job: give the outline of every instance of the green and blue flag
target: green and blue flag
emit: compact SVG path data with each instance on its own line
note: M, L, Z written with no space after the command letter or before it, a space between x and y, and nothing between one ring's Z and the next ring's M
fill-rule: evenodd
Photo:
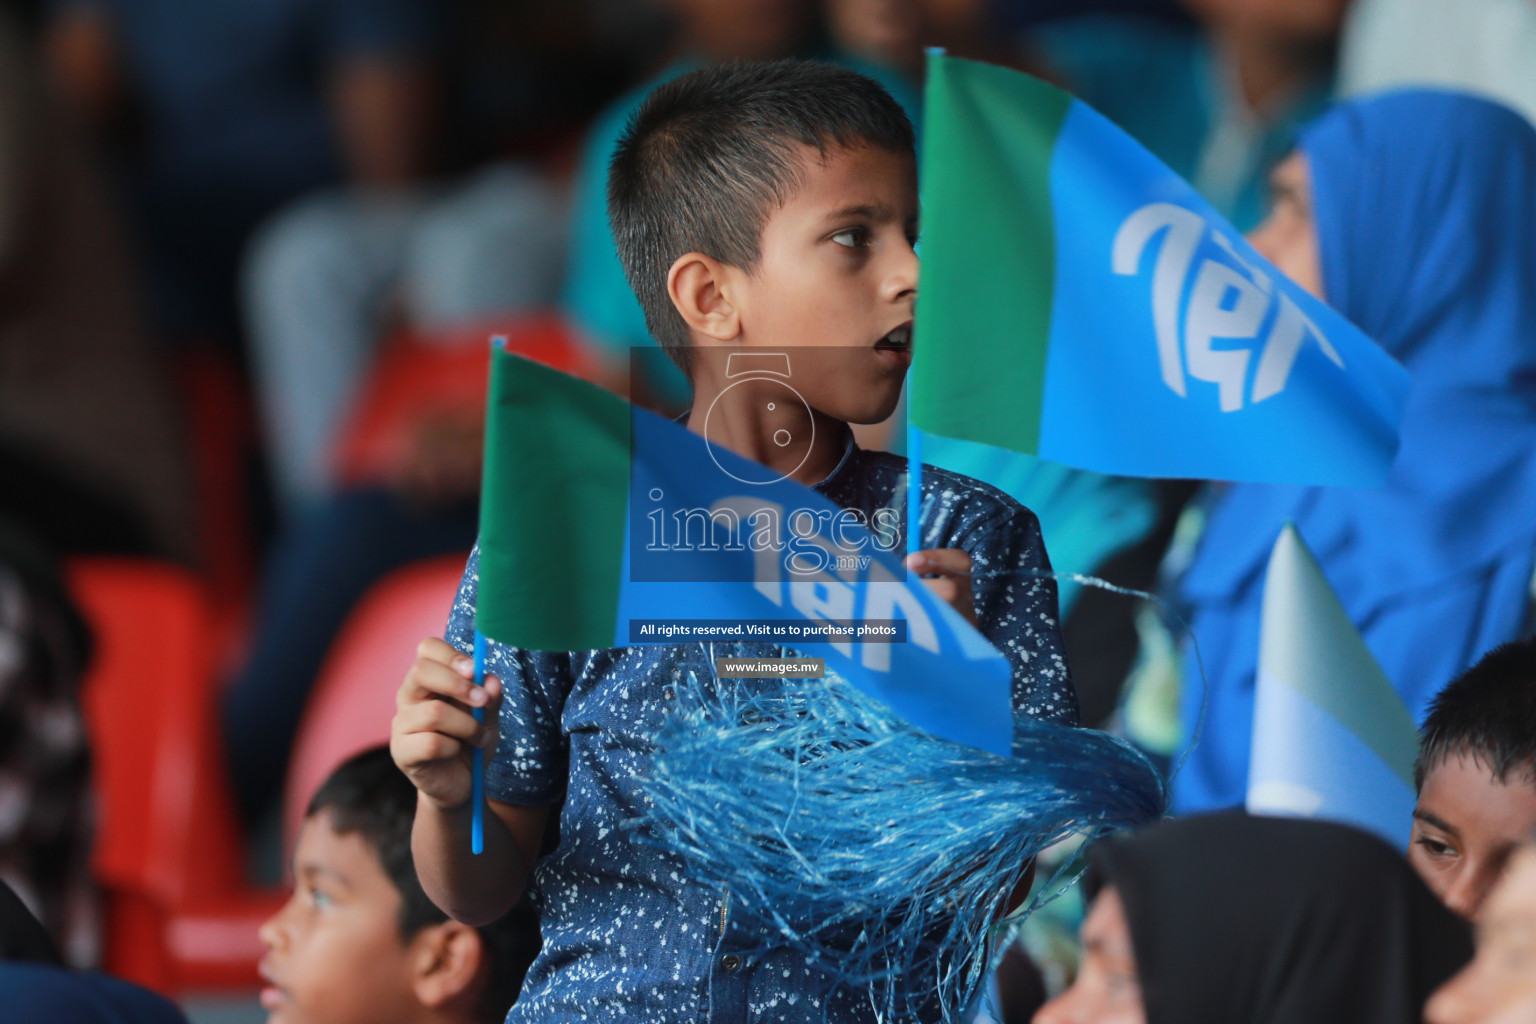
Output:
M480 580L475 624L479 634L513 646L539 650L586 650L709 638L753 642L756 628L780 630L772 638L809 657L824 657L826 668L877 699L910 723L937 735L1003 756L1012 753L1011 664L973 626L901 566L901 511L871 523L796 481L765 475L765 467L710 444L704 437L582 381L497 348L493 354L480 530ZM896 630L869 640L858 635L859 627Z
M1071 466L1119 475L1363 486L1381 483L1395 457L1408 374L1359 329L1281 274L1187 184L1115 125L1066 93L1018 71L932 54L928 64L921 178L923 263L908 416L921 431L1042 456Z

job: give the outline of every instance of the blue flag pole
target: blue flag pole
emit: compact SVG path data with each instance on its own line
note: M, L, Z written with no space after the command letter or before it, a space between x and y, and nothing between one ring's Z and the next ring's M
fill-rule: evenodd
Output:
M923 455L922 450L922 431L913 423L909 410L906 429L907 452L909 461L908 474L908 507L907 554L912 554L921 549L921 491ZM923 50L928 57L944 57L947 51L944 47L930 46ZM910 381L909 377L908 403L910 401Z
M476 746L472 754L472 797L471 854L482 854L484 847L484 788L485 774L484 749ZM474 633L474 685L483 689L485 676L485 637L477 628ZM474 707L471 712L477 722L484 723L484 707Z
M909 423L907 429L908 478L907 483L907 554L910 555L922 549L921 532L922 438L922 431Z
M484 847L484 781L485 769L483 748L475 747L472 754L472 803L471 850L473 854L481 854ZM483 689L485 673L485 637L477 627L474 633L474 685ZM497 350L505 350L507 345L507 335L497 334L490 337L490 346L493 353ZM484 708L471 708L475 721L484 723Z

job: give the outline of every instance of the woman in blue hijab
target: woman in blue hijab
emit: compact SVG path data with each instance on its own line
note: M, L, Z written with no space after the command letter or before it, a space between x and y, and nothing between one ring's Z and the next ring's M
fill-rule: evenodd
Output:
M1303 133L1297 152L1275 171L1275 209L1250 239L1277 266L1347 316L1409 369L1413 383L1397 457L1387 485L1380 490L1237 484L1216 497L1195 558L1178 585L1210 677L1205 728L1174 788L1178 812L1241 804L1247 780L1264 568L1283 523L1294 520L1365 641L1418 721L1435 692L1489 648L1518 635L1525 624L1536 549L1536 133L1520 116L1497 104L1458 93L1413 89L1339 105ZM1182 717L1190 736L1205 692L1193 658L1185 657Z

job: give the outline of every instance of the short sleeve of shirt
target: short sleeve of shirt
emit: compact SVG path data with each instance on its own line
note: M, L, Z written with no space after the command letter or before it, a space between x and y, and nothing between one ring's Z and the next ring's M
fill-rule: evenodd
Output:
M493 799L522 806L542 806L562 797L567 779L568 748L562 727L562 716L571 676L569 654L527 651L486 639L486 673L501 679L503 695L499 719L500 735L497 748L486 769L486 793ZM473 653L475 608L478 583L478 545L471 555L453 605L445 635L447 642L465 654Z
M973 563L973 599L980 630L1010 661L1013 671L1013 704L1016 715L1074 726L1080 723L1078 702L1066 660L1059 624L1057 589L1036 516L1027 509L1008 498L993 512L973 522L955 544L970 553Z

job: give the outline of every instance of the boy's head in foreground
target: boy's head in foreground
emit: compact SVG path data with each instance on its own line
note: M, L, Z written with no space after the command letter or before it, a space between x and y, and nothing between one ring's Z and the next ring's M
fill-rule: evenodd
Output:
M1432 1024L1513 1024L1536 1021L1536 832L1511 855L1507 870L1490 895L1477 923L1477 946L1475 959L1435 993L1426 1006L1425 1020Z
M900 106L875 81L848 69L821 63L788 60L724 65L696 71L657 87L636 114L615 153L609 176L609 212L618 252L654 339L690 376L699 395L723 389L729 352L755 348L792 352L792 380L813 410L847 423L878 422L893 410L910 357L911 325L917 285L917 193L913 130Z
M1408 858L1426 882L1452 910L1468 918L1475 917L1513 849L1536 825L1536 640L1527 639L1498 647L1438 694L1423 725L1416 774L1418 793Z
M310 802L294 853L295 890L281 911L263 925L259 934L268 950L260 965L266 986L260 999L272 1022L330 1024L397 1022L500 1022L515 999L524 974L538 948L537 924L525 904L481 930L450 920L425 895L417 879L409 845L417 793L383 746L353 756L326 779Z

